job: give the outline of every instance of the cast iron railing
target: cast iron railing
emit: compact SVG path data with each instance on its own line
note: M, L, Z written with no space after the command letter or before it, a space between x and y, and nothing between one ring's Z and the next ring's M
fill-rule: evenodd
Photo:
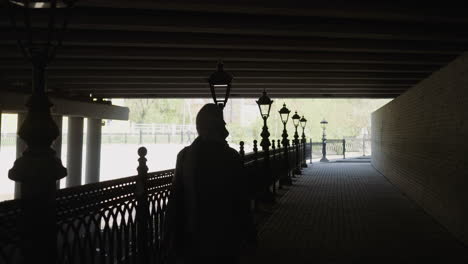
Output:
M84 263L163 263L162 255L163 249L164 221L174 170L169 170L147 173L146 160L146 149L140 149L138 175L129 177L58 190L56 195L57 257L57 263L65 264ZM305 160L302 143L299 148L292 146L273 148L268 152L268 156L262 151L258 151L255 142L254 152L244 154L242 145L240 152L244 166L244 172L249 176L250 195L251 201L261 202L268 196L268 192L274 193L281 180L293 176L293 172L302 161L298 161L295 154L297 148ZM21 226L35 219L24 219L21 214L22 200L13 200L0 203L0 264L22 263Z
M364 156L366 155L370 155L371 151L371 138L345 138L343 139L327 139L326 144L326 149L327 155L336 155L343 156L343 158L347 158L346 154L354 153L358 153ZM322 141L313 142L311 139L310 141L306 146L306 155L312 155L307 157L307 159L318 158L322 157Z

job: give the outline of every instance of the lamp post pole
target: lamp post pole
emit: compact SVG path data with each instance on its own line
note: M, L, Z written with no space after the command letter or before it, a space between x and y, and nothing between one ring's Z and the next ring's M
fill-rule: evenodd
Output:
M269 149L271 145L269 138L270 134L268 130L267 122L270 112L273 101L267 96L266 90L264 90L262 96L255 102L258 104L261 116L263 120L263 126L261 135L262 139L260 144L262 148L264 156L264 165L263 178L265 181L265 188L264 195L265 195L264 199L267 201L274 201L274 197L273 190L270 190L270 185L274 183L274 178L271 171L270 162L270 156Z
M301 165L299 150L299 144L300 144L298 131L298 127L300 122L300 118L302 118L297 114L297 110L293 116L292 116L294 128L295 128L294 138L295 154L295 165L294 174L299 175L300 175L302 174L301 167L300 163Z
M286 126L289 116L290 111L286 106L284 103L283 106L279 111L280 116L283 124L282 141L281 141L284 151L284 159L286 170L286 174L285 176L281 178L280 183L283 184L288 185L292 185L292 180L290 176L289 159L289 154L288 156L289 148L288 150L289 144L288 135L287 131Z
M67 175L67 171L51 146L58 137L60 132L50 113L52 105L46 93L46 68L54 56L56 50L61 44L62 34L65 28L67 13L63 12L71 6L74 2L45 1L39 5L33 1L24 1L18 0L7 3L13 26L18 33L18 43L24 55L32 64L32 93L26 104L28 110L24 121L18 131L19 137L27 144L27 148L21 157L16 160L13 167L9 171L8 176L11 180L20 183L21 204L21 216L18 222L20 233L20 246L25 263L56 263L57 253L56 194L56 182ZM32 9L35 9L34 13L43 17L49 23L44 35L34 33L30 22ZM62 22L59 14L64 14Z
M324 118L321 122L322 127L323 131L322 138L322 155L323 155L321 160L319 161L322 162L329 162L329 161L326 157L326 143L327 145L326 138L326 127L328 124L328 123Z
M302 138L303 152L303 158L301 166L302 168L306 168L308 167L306 161L306 142L307 144L305 133L305 128L307 120L303 116L300 121L301 122L302 132Z

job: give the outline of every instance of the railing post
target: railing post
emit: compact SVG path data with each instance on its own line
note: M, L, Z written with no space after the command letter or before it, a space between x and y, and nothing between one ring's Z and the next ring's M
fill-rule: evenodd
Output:
M276 164L276 151L275 140L273 140L271 141L272 151L271 150L272 158L272 162L271 160L270 164ZM270 170L271 176L273 180L272 181L272 190L273 194L276 194L276 179L275 174L276 176L276 171L274 170Z
M310 153L311 151L310 156L310 164L312 164L313 152L313 142L311 137L310 140Z
M295 141L293 140L288 140L288 150L290 155L289 156L289 166L292 179L293 178L295 178L296 171L295 160L296 159L295 152Z
M143 136L143 133L141 129L139 131L139 145L142 145L143 139L142 134Z
M321 158L320 162L329 162L329 161L326 157L326 148L327 142L325 137L323 137L322 140L322 160Z
M239 153L241 157L242 163L242 165L244 165L245 159L244 142L242 141L240 141L240 149Z
M347 140L343 139L343 159L346 159L346 154L345 156L346 148L346 141Z
M284 176L283 174L282 180L280 180L281 183L285 185L292 185L292 180L290 174L289 154L289 140L287 139L283 139L282 144L283 142L283 147L284 155L283 159L284 159L285 170L286 174Z
M139 165L137 169L138 175L136 181L136 189L135 193L137 204L136 208L137 234L137 255L138 263L149 263L148 235L149 206L148 200L147 189L148 168L146 164L147 160L146 157L147 153L147 149L144 147L140 147L138 150L139 160L138 158Z
M307 154L306 150L307 148L307 141L305 137L303 137L302 140L302 155L303 157L301 167L303 168L307 168L307 160L306 162Z
M255 178L255 182L254 186L257 187L258 173L258 153L257 140L254 140L253 143L253 154ZM257 198L257 191L258 191L255 187L253 192L254 196L254 201L253 206L254 210L256 210L258 209Z

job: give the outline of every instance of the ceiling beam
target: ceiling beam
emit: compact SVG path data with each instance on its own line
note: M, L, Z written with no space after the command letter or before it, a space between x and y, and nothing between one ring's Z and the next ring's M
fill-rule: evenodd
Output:
M162 48L158 49L148 48L135 48L131 49L124 47L104 47L100 48L81 46L64 46L58 52L57 57L64 59L110 59L133 60L137 59L142 60L161 60L210 61L214 63L220 59L227 62L233 61L240 62L291 62L314 63L335 63L384 64L402 64L419 65L424 64L435 65L433 64L443 65L454 59L456 55L430 55L422 54L364 53L342 52L300 52L292 50L279 52L275 51L258 51L246 50L238 51L214 49L180 49ZM21 58L21 54L16 46L0 46L0 59Z
M306 36L311 37L375 39L398 40L424 40L429 41L442 40L459 41L464 42L468 41L468 34L465 30L466 22L449 24L421 21L416 22L406 21L386 21L382 18L371 21L359 19L317 16L283 16L259 14L236 14L221 12L199 12L160 10L119 9L111 8L89 8L77 6L74 10L73 21L69 26L70 29L91 29L129 31L205 33L245 35L256 36ZM8 26L8 19L0 20L0 25Z
M281 79L285 80L294 79L332 79L336 80L347 79L368 79L385 80L389 79L410 80L419 80L429 75L425 73L403 73L369 72L286 72L248 72L243 72L229 71L234 77L234 82L237 80L260 79L269 79L276 80ZM151 79L196 79L205 81L210 76L213 71L180 71L148 70L64 70L56 69L48 72L48 79L62 79L93 78L97 79L102 78L131 79L138 79L142 78ZM20 70L6 70L2 73L4 79L25 79L29 80L31 77L30 71Z
M236 71L240 72L249 71L272 71L295 72L299 71L334 72L391 72L396 73L400 72L407 73L430 73L440 68L441 64L423 64L419 65L397 64L365 64L343 63L313 63L291 62L286 63L280 62L271 63L267 62L243 62L229 61L224 63L225 69L229 71ZM160 60L120 60L66 59L57 58L48 68L50 70L60 69L75 70L175 70L188 71L192 70L205 71L214 71L216 66L214 62L208 61L182 61ZM4 59L0 65L0 69L31 69L31 64L23 59Z
M324 51L347 52L391 53L418 54L459 54L466 51L468 42L431 41L374 40L370 39L342 39L311 37L284 37L258 36L247 38L241 35L235 35L195 33L161 32L154 34L146 32L121 32L106 30L76 30L67 31L66 45L77 46L114 47L124 47L135 48L139 47L158 48L218 49L237 50L261 50L288 51L292 50L299 51ZM4 45L11 44L15 45L17 36L7 28L0 28L0 32L5 32L0 43ZM43 29L42 36L47 32Z
M330 98L362 98L360 99L369 98L378 99L391 98L395 98L400 94L356 94L352 93L346 94L333 94L329 93L325 94L305 94L301 95L297 94L279 94L271 95L271 98ZM134 94L126 94L117 93L113 94L103 94L102 97L105 98L186 98L211 98L211 94L183 94L179 95L169 94L152 94L148 93ZM242 94L232 94L229 98L258 98L258 94L240 95Z
M289 16L302 16L309 17L313 16L322 17L370 20L401 21L411 21L441 23L468 22L463 6L457 6L452 4L445 6L439 2L435 5L431 5L429 2L424 5L407 3L402 4L392 1L360 1L359 3L339 0L332 0L316 2L304 1L281 1L259 0L254 1L248 0L239 0L231 2L220 2L216 0L204 0L195 2L191 0L156 1L144 0L134 0L131 3L125 0L82 0L76 5L90 7L119 8L125 8L157 10L188 11L193 12L215 12L225 14L253 14Z
M261 86L306 86L313 85L334 86L338 86L342 85L347 86L394 86L392 85L411 86L415 84L420 80L389 80L361 79L319 79L315 80L311 79L298 79L280 80L258 79L250 79L244 80L240 79L236 79L233 85L234 87L241 86ZM48 86L58 86L56 87L71 85L88 85L92 86L109 85L131 85L135 86L140 85L183 86L203 86L208 87L206 80L200 79L185 79L165 80L156 80L152 78L127 79L105 78L99 78L98 80L92 79L52 79L48 80ZM10 80L9 86L10 85L17 87L26 86L30 86L30 80L25 78L24 80Z
M86 85L79 84L77 85L70 84L66 85L48 85L48 88L54 90L83 90L81 91L98 89L99 90L133 90L131 89L140 90L158 90L162 89L185 90L205 90L209 89L207 84L193 85L149 85L141 84L137 85L125 84L106 84L94 85L84 84ZM270 90L279 90L310 89L314 89L318 88L323 89L365 89L369 90L378 89L400 89L406 90L409 85L336 85L319 85L315 84L301 85L292 85L284 84L282 85L259 85L255 86L249 85L237 85L233 86L233 89L238 90L261 90L264 88Z

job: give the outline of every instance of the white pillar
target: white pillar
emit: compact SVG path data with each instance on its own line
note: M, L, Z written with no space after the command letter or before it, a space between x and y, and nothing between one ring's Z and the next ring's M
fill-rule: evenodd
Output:
M17 159L22 156L23 152L27 147L26 143L18 136L16 138L16 159ZM18 113L17 118L17 134L25 119L26 115L26 113ZM20 188L20 184L19 182L15 182L14 198L17 199L21 197Z
M100 174L100 163L101 141L101 134L102 126L101 119L96 119L88 118L87 127L87 136L86 169L86 173L85 182L86 184L90 183L99 182Z
M52 117L57 126L59 130L59 135L56 140L52 143L51 147L56 153L57 159L58 157L61 161L62 145L62 129L63 117L58 115L53 115ZM57 189L60 189L60 180L58 180L57 182L56 180L56 185Z
M2 123L2 112L0 108L0 152L1 150L1 129L2 125L1 127Z
M67 142L68 146L67 151L67 165L68 175L66 178L66 187L78 186L82 184L82 164L83 142L83 135L84 117L68 117L68 131Z

